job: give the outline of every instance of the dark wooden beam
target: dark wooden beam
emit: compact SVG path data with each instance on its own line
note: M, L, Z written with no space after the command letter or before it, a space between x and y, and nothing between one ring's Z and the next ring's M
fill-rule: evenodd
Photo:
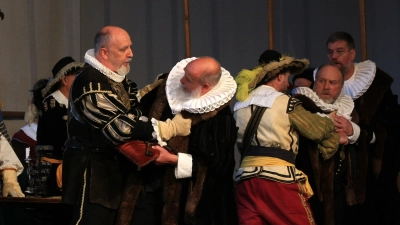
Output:
M25 112L13 111L2 111L3 119L6 120L24 120Z
M189 4L189 0L184 0L184 18L185 36L185 57L187 58L191 57L191 48L190 31L190 13Z
M272 0L268 0L268 33L269 49L275 49L274 38L274 1Z
M360 24L361 46L361 55L362 61L368 60L367 59L367 50L366 31L366 19L365 6L365 2L364 0L360 0Z

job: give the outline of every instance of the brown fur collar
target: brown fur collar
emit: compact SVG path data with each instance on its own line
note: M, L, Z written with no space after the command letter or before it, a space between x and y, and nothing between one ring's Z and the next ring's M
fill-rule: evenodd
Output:
M389 90L393 80L388 74L381 70L382 69L377 68L376 74L374 79L371 85L367 91L359 98L359 105L356 104L356 109L360 114L360 123L367 125L369 125L371 120L375 114L386 92Z

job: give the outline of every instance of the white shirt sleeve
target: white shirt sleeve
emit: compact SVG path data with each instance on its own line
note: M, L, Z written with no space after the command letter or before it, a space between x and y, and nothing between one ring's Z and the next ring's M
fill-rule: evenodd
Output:
M348 135L349 144L353 144L354 143L358 140L360 133L360 127L356 124L350 121L353 128L353 135L349 136Z
M175 168L175 175L176 179L187 178L191 177L192 175L192 166L193 164L192 159L192 155L183 153L178 153L178 162L176 167Z
M7 168L11 168L16 170L17 171L17 175L21 174L23 170L23 166L14 151L9 143L5 138L5 137L1 135L0 138L0 170L6 169Z

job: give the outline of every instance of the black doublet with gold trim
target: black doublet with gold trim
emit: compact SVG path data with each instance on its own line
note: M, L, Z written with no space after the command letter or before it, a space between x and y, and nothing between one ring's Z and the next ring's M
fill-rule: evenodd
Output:
M86 181L90 179L89 194L90 202L112 209L118 208L121 200L121 192L124 171L121 166L127 161L114 149L114 146L132 139L139 140L151 140L154 129L150 122L145 122L138 119L142 116L136 96L137 91L136 84L124 78L121 82L113 80L93 67L87 64L81 73L76 77L71 91L70 102L73 101L74 112L82 118L82 123L78 118L71 116L69 120L68 129L69 139L66 144L67 149L64 155L63 174L63 203L75 204L79 202L82 188ZM85 171L90 169L90 174L86 174L87 180L83 179Z

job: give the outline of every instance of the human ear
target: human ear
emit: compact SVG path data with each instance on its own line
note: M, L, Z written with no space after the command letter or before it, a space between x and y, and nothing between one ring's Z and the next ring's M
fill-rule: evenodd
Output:
M278 74L277 79L278 81L282 81L283 80L285 75L283 74Z
M61 80L61 81L64 85L67 84L67 76L63 76Z
M105 59L108 59L107 49L105 48L100 48L99 52L100 52L101 57Z
M210 88L210 84L207 82L203 84L202 87L203 90L208 90Z
M351 49L350 52L351 53L351 57L352 61L355 59L356 53L355 49Z

